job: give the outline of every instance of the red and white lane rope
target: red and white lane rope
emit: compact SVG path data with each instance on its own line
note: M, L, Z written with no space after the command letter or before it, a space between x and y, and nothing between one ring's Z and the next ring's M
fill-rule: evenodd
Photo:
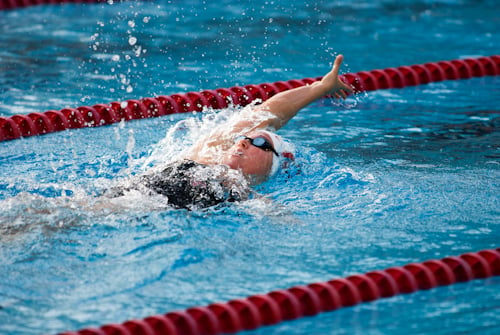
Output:
M500 275L500 248L464 254L454 257L447 257L440 260L430 260L420 263L413 263L398 267L335 279L329 281L299 286L221 303L216 303L206 306L194 307L161 315L151 316L141 320L132 320L119 324L111 324L96 328L89 328L74 332L67 332L60 335L214 335L255 329L261 327L316 314L396 295L414 292L451 284Z
M16 115L8 117L0 117L0 141L45 134L67 129L102 126L122 121L162 116L175 113L202 111L205 106L217 109L225 108L232 104L245 106L256 99L265 100L278 93L292 88L310 84L322 78L319 77L242 86L177 94L102 104L57 110L51 110L41 113L32 113L25 115ZM500 75L500 55L493 56L429 63L345 74L341 76L343 80L353 86L357 92L393 88L399 88L447 80L455 80L476 77Z

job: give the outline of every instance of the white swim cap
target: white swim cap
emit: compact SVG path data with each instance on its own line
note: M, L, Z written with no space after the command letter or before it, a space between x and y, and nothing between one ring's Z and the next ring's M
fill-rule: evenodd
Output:
M295 150L294 146L290 143L286 142L282 137L278 135L273 132L265 130L259 130L257 131L265 134L272 140L272 144L274 148L279 155L279 157L273 154L273 161L270 174L271 175L275 174L279 169L281 167L285 167L288 162L296 160L294 154Z

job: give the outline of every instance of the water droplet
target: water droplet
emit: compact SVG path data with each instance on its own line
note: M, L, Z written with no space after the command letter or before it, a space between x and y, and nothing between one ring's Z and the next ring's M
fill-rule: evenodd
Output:
M139 57L141 54L142 48L141 46L137 46L136 48L135 46L134 52L136 57Z
M130 36L128 41L131 46L135 45L137 42L137 38L133 36Z

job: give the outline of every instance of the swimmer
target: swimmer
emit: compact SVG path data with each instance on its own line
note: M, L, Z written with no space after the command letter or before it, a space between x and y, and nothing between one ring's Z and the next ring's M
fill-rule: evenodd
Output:
M247 199L251 191L251 186L264 182L267 178L279 170L283 160L293 159L293 147L274 132L282 127L302 109L314 101L327 95L344 100L348 94L353 92L352 88L339 79L338 73L344 57L340 55L335 58L333 68L321 80L308 85L280 92L261 104L245 108L214 129L195 143L181 160L172 162L136 178L127 187L117 188L107 194L112 197L122 196L127 190L137 190L147 193L166 196L169 204L177 208L185 208L189 209L209 207L225 201L237 201Z

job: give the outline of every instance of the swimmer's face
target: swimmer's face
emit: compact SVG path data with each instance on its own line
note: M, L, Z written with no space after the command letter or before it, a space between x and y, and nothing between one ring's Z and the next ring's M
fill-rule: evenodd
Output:
M257 182L262 182L269 175L272 166L274 153L270 150L264 150L253 145L252 145L248 139L238 139L229 150L223 163L227 165L231 168L240 170L244 175L255 177ZM245 135L250 138L263 137L272 145L272 139L266 134L256 131Z

